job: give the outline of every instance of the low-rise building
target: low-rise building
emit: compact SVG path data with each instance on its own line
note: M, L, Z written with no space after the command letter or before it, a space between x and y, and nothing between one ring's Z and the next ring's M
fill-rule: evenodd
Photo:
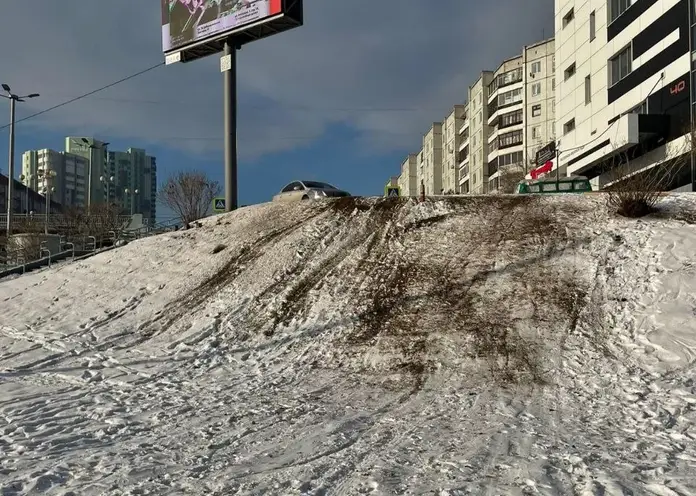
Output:
M401 168L401 172L398 179L398 183L400 190L402 196L416 196L419 194L418 187L418 163L417 165L418 158L417 154L409 154L407 158L402 163Z

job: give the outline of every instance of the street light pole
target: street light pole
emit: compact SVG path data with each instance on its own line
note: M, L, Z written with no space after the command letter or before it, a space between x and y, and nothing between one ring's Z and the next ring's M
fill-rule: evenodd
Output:
M135 212L135 197L139 192L139 190L138 189L134 189L132 192L131 197L131 216L133 216Z
M25 187L25 205L26 213L28 214L30 210L29 203L29 191L30 187L29 186L31 182L32 174L26 174L28 175L21 174L20 179Z
M114 178L113 176L108 177L102 176L101 175L100 180L102 183L106 183L106 201L107 207L110 203L110 186L112 182L113 184Z
M55 187L51 187L51 179L57 174L52 170L44 167L43 172L44 186L43 191L45 195L45 200L46 204L45 209L45 234L47 235L49 232L50 215L50 211L51 193L55 191Z
M38 97L40 94L31 94L24 96L19 96L13 93L7 84L1 84L2 88L7 94L0 94L4 98L10 100L10 117L9 140L8 167L7 205L7 217L6 226L8 239L12 232L12 227L11 223L12 219L13 201L14 162L15 140L15 114L16 102L25 102L25 99Z
M87 186L88 184L87 193L87 209L89 213L89 209L90 211L92 201L93 177L93 150L102 149L106 148L109 144L108 142L103 143L99 146L94 145L94 143L90 143L88 139L83 137L81 139L81 143L74 140L73 141L89 149L88 158L88 171Z
M8 172L7 199L7 217L6 224L8 243L12 232L13 197L13 191L15 140L15 115L16 101L14 98L10 98L10 117L9 140Z
M49 234L50 214L50 210L51 194L55 189L54 187L50 187L46 186L46 202L45 225L45 234L47 235Z

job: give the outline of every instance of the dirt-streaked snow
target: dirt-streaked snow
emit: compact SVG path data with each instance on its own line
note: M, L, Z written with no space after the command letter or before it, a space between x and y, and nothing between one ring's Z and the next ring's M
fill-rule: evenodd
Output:
M432 495L696 495L696 200L686 194L667 197L661 213L638 221L619 218L607 211L602 195L555 197L469 197L435 201L347 200L250 207L205 221L204 227L147 238L80 262L0 282L0 494L124 495L129 494Z

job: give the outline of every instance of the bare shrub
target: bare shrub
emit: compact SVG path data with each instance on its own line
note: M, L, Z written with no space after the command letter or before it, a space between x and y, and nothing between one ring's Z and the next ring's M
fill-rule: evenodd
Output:
M185 171L172 176L162 185L157 195L158 201L175 212L181 219L185 226L196 220L204 217L210 213L213 199L220 194L221 190L219 183L208 178L204 173L196 171Z
M611 208L622 216L632 218L642 217L654 212L663 195L669 188L675 177L688 162L692 138L684 146L675 148L668 143L665 148L668 154L665 160L651 167L642 169L638 168L633 160L636 153L635 149L630 149L616 154L609 166L610 182L604 189L608 194L608 202Z
M35 232L31 233L21 233L21 237L13 238L8 241L5 234L0 241L4 249L3 257L0 263L10 265L27 263L41 258L42 239L42 233Z
M94 204L89 207L72 207L64 209L63 216L63 225L60 230L62 234L69 237L76 236L93 236L99 240L111 237L114 233L118 234L125 226L119 215L119 210L117 206L106 204Z
M514 193L518 183L524 179L525 175L524 170L517 168L505 168L501 170L499 180L499 191L504 194L509 194Z

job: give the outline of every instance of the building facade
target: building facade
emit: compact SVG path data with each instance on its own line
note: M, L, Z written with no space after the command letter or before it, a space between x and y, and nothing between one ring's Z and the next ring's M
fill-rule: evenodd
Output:
M101 186L105 199L108 196L110 202L119 206L122 212L142 214L144 219L152 225L156 222L157 167L156 158L148 155L144 149L130 148L126 152L114 151L108 151L105 168L104 181Z
M555 71L555 39L552 38L523 48L525 86L524 119L524 173L537 166L537 156L540 150L556 140L555 99L556 78Z
M488 99L487 103L488 113L488 129L487 142L488 146L486 188L485 192L495 192L499 189L501 171L507 168L524 168L524 140L525 132L524 119L525 97L525 70L524 57L520 55L503 62L495 72L492 80L488 87Z
M106 199L101 179L105 176L107 151L108 143L102 142L90 137L65 137L65 152L83 157L88 162L87 172L88 182L90 182L91 193L88 193L89 201L93 204L101 204L106 203Z
M47 189L51 189L51 200L67 207L84 207L86 203L86 196L88 159L79 155L47 149L26 151L22 156L22 174L20 178L23 184L42 194L46 194Z
M490 115L488 102L489 98L489 87L495 75L490 71L483 71L479 78L468 90L468 118L464 125L469 130L468 143L468 155L469 175L459 179L462 186L461 191L473 194L487 194L489 177L488 166L488 155L489 151L488 142L490 131L489 121ZM460 170L462 163L460 161Z
M457 176L457 188L456 192L459 194L468 194L470 191L470 169L469 164L470 156L469 151L470 139L470 127L469 106L468 102L463 105L463 112L460 125L458 129L458 145L456 158L458 171Z
M399 174L398 185L402 196L416 196L419 194L418 187L418 154L409 154L407 158L402 163L400 176Z
M674 178L664 189L693 188L693 170L689 163L692 93L690 23L695 22L689 0L555 0L557 146L561 171L584 175L592 179L594 187L603 187L617 180L617 171L621 166L629 173L642 173L654 167L663 168L676 157L687 157L684 165L670 174Z
M555 138L555 108L554 39L549 39L523 48L521 55L504 61L495 73L488 89L488 123L489 127L488 146L488 192L500 192L501 176L510 170L524 174L535 165L537 152Z
M444 120L442 126L442 188L445 194L456 194L459 190L459 166L458 157L460 141L459 130L463 122L463 118L465 110L465 105L455 105L450 113Z
M443 194L443 183L442 162L443 156L442 123L438 122L432 124L430 130L424 135L423 140L422 156L423 160L422 167L426 195L439 195Z

